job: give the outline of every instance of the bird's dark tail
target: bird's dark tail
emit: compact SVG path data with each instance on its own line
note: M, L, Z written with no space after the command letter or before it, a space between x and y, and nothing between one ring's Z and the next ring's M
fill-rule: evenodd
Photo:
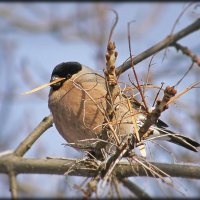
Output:
M159 132L162 134L167 134L168 140L169 141L176 144L186 148L192 151L197 152L198 152L197 146L198 147L200 147L200 144L192 139L188 137L175 133L167 129L159 129Z
M168 136L170 137L170 140L169 141L181 146L182 146L188 149L193 151L198 152L197 146L198 148L200 145L199 143L193 140L192 139L182 135L176 134Z

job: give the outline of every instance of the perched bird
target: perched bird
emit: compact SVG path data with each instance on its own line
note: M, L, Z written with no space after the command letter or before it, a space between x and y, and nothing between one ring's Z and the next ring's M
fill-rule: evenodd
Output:
M94 72L92 69L77 62L64 62L55 67L52 73L50 82L51 82L59 78L66 78L63 80L51 85L48 104L50 110L52 114L55 125L58 131L68 143L78 143L81 141L85 141L84 145L89 146L88 151L94 153L94 150L98 148L97 146L91 146L93 139L97 139L102 133L103 127L105 126L106 94L105 80L104 77ZM121 96L122 97L117 97L114 104L117 132L121 140L128 135L133 134L134 128L131 118L129 108L125 97ZM158 138L172 142L193 151L198 151L197 149L200 145L199 143L185 136L173 132L167 129L168 125L159 119L157 123L149 128L154 131L152 136L158 136ZM146 117L144 112L138 112L143 107L137 102L132 102L133 114L137 114L137 122L139 127L142 125Z

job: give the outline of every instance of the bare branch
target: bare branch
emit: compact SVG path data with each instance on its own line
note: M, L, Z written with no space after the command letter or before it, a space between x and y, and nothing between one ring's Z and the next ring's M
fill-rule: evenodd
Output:
M178 43L175 43L170 46L174 46L177 50L178 51L179 50L184 54L190 57L192 61L198 65L200 68L200 59L197 55L193 54L193 52L187 47L183 46Z
M53 118L51 114L50 116L44 118L40 124L27 136L28 137L24 139L17 148L14 153L17 156L22 156L30 149L33 144L47 129L51 127L53 122Z
M121 181L125 187L129 189L132 193L136 195L136 197L141 198L151 199L151 198L145 191L135 184L129 180L127 179L129 178L126 178L122 179L118 179Z
M63 175L67 171L74 165L74 168L67 175L74 176L93 177L98 176L99 170L92 165L90 165L94 167L86 167L84 162L76 164L77 161L74 159L37 159L29 158L29 159L16 156L12 155L9 155L0 157L0 173L5 173L9 174L9 168L12 164L12 168L15 174L27 173L25 174L52 174ZM169 164L150 162L150 165L153 165L163 171L167 174L173 177L189 178L194 179L200 179L200 166L195 165L183 164ZM135 176L149 176L153 177L152 173L147 174L146 171L142 165L138 163L133 162L130 166L130 163L125 161L121 161L117 163L113 172L117 177L121 178ZM163 174L161 175L164 177L167 175Z
M194 88L199 84L200 84L200 81L198 81L192 84L188 87L183 90L183 91L179 93L175 96L170 99L167 103L167 105L171 104L172 103L181 96L190 90Z
M17 189L16 176L13 170L12 169L9 173L9 178L10 186L10 190L12 198L15 199L17 198Z
M133 58L133 61L134 65L135 65L140 62L152 55L160 51L184 37L200 29L200 18L193 23L188 26L175 34L170 35L168 36L163 40L154 45L140 54ZM117 68L117 73L120 74L131 68L131 62L129 59L128 61L124 63Z

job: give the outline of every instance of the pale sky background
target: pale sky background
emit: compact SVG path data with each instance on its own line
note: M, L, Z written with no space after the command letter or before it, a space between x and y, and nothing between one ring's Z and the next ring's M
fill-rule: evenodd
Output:
M10 67L9 68L11 74L15 76L15 80L9 80L9 75L5 73L5 65L0 66L0 78L8 76L8 81L12 81L10 86L14 88L17 97L12 104L8 104L7 107L12 109L12 113L6 121L10 123L5 123L4 132L1 132L3 138L7 137L6 133L10 134L12 126L16 126L16 130L20 132L16 138L14 132L12 138L15 142L9 143L11 144L0 151L15 149L18 145L38 124L44 117L50 114L47 103L49 88L44 89L43 97L41 98L34 94L26 96L21 96L20 93L31 89L19 75L22 63L25 63L25 67L32 73L35 81L35 87L49 81L52 70L58 64L62 62L73 61L77 61L93 68L103 69L103 66L97 66L95 55L96 47L92 44L82 38L77 38L70 35L70 39L65 41L59 40L56 34L27 32L20 29L11 28L9 22L1 20L1 9L0 11L0 41L9 40L15 47ZM110 4L110 7L115 9L118 13L119 17L119 22L113 36L119 55L117 61L118 65L122 64L129 56L128 43L127 39L118 42L115 36L115 32L120 32L122 29L125 34L127 30L127 23L132 20L135 20L132 26L132 44L133 54L136 55L163 39L169 34L178 16L187 4L185 3L163 3L155 12L161 13L150 28L144 29L144 19L148 19L150 11L152 8L158 5L158 3L137 3L117 3ZM47 156L66 157L81 157L79 153L71 148L60 145L66 142L58 133L54 126L43 134L32 147L25 157L30 157L43 158ZM20 182L26 182L41 186L41 194L40 191L35 196L50 197L53 195L52 188L58 187L60 182L65 177L53 175L20 175L16 178ZM34 3L42 9L55 9L55 15L70 13L76 11L80 3L61 3ZM175 59L176 51L171 47L166 58L162 63L163 51L155 56L154 65L152 68L152 72L163 69L161 67L168 67L169 73L178 66L170 66L170 59ZM200 193L197 188L200 188L200 181L186 181L183 179L176 179L175 183L177 182L181 191L192 197L198 197ZM199 41L200 33L195 32L179 42L183 45L188 46L198 55L200 55ZM22 16L31 17L28 7L29 4L22 3L10 4L1 3L0 8L12 6L12 9L16 9ZM183 16L177 25L175 31L176 32L191 23L196 19L192 14L192 8ZM10 197L9 187L7 176L0 174L0 197ZM163 191L156 189L157 183L149 178L145 178L148 179L144 186L146 190L152 197L158 194L163 195ZM180 121L186 119L185 113L183 113L179 104L166 112L179 112ZM195 81L194 76L187 76L183 83L177 88L181 90ZM169 85L174 85L183 74L181 73L171 79L168 75L163 81ZM164 152L157 157L156 160L162 162L172 162L172 158ZM200 139L196 136L200 133L193 133L193 126L184 124L183 129L185 133L188 131L192 134L191 137ZM179 64L185 67L185 72L191 61L180 53L177 54L183 58ZM146 70L150 59L150 58L137 65L138 72ZM191 102L193 91L184 96L183 102ZM199 153L187 152L195 161L200 159ZM170 150L179 150L183 152L188 151L178 148L172 144ZM110 27L113 21L113 14L109 13ZM85 9L92 5L92 3L84 3ZM134 182L142 182L141 178L134 178ZM69 189L68 194L74 195L74 190ZM28 122L20 120L24 114L24 119L29 119ZM76 178L73 182L80 183L80 178ZM161 80L157 80L153 83L160 85ZM190 183L195 183L196 187L190 187ZM162 119L167 118L167 114L164 113ZM38 20L45 23L44 19L36 19ZM2 46L0 51L2 55L3 48ZM127 74L122 77L127 79ZM181 196L179 192L175 195ZM160 184L160 187L167 188ZM88 27L92 32L92 27ZM26 123L26 126L21 126ZM69 180L73 179L70 176ZM197 8L196 12L199 13Z

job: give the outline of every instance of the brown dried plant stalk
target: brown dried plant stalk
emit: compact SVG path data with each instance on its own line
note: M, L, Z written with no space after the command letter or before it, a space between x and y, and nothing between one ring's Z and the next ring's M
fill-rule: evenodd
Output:
M109 116L108 117L110 124L113 124L113 120L115 120L115 114L114 107L114 103L119 94L119 86L118 86L116 73L115 66L116 59L118 55L117 51L115 50L116 48L115 43L111 41L112 35L116 25L118 21L118 15L116 11L112 10L114 12L115 16L115 22L112 27L110 33L108 42L107 46L106 63L106 69L104 70L105 78L105 83L107 92L106 97L106 111L105 116ZM113 125L111 125L108 127L106 126L103 132L106 132L102 135L105 139L105 135L110 135L110 126L112 126L114 131L118 127L113 127ZM114 138L116 143L119 147L120 144L120 141L118 136L117 135L117 130L114 134Z

